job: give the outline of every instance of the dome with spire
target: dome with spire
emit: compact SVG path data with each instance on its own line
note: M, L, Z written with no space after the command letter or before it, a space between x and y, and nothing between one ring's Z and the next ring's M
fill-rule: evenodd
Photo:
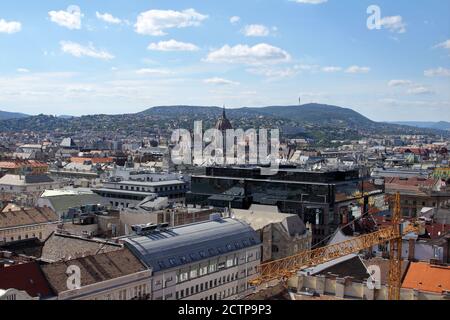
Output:
M218 120L216 123L216 124L215 128L221 131L224 131L233 129L233 128L230 121L227 119L226 114L226 109L224 105L222 115Z

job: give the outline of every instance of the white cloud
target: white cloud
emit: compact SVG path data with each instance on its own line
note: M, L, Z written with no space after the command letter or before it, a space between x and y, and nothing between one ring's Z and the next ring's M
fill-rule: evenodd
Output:
M212 78L206 79L205 78L204 83L208 84L219 85L223 86L226 85L239 85L240 83L225 79L216 77Z
M58 11L52 11L48 12L51 21L59 25L67 28L72 30L75 29L81 29L81 19L83 16L79 7L75 6L70 6L66 11L62 10Z
M259 75L266 77L273 80L285 78L294 76L300 72L300 68L297 66L293 66L295 67L281 68L272 68L268 67L258 68L252 68L245 70L248 72L252 74Z
M444 67L438 67L440 68L426 70L424 71L424 75L428 77L438 77L440 76L445 77L449 77L450 75L450 69L442 68Z
M307 4L322 4L327 2L329 0L290 0L296 2L296 3Z
M355 65L346 69L345 73L358 74L364 74L370 72L371 69L368 67L362 67Z
M170 71L163 69L158 69L144 68L142 69L136 70L136 74L141 75L169 75L174 73Z
M408 94L419 95L424 95L432 94L436 93L432 90L424 86L417 86L412 88L407 91Z
M18 67L17 72L22 73L28 73L31 71L29 69L23 68L19 68Z
M291 56L285 51L277 47L275 47L265 43L261 43L251 47L240 44L232 47L228 45L226 45L219 49L211 52L207 55L206 61L211 62L233 63L254 65L261 64L269 64L287 62L291 60Z
M161 41L157 43L152 43L148 46L148 50L157 51L196 51L200 49L195 45L191 43L180 42L172 39L172 40L165 41Z
M413 83L409 80L391 80L388 82L388 86L393 87L409 86Z
M322 71L328 73L332 73L342 71L342 68L341 67L331 66L326 66L328 67L324 67L323 66Z
M245 26L242 32L243 34L248 37L264 37L269 35L270 34L270 30L266 26L258 24L254 24Z
M98 19L111 24L119 24L123 21L120 19L115 17L109 13L104 13L102 14L98 12L96 12L96 16Z
M450 53L450 39L448 40L447 40L434 46L434 48L441 48L449 50Z
M84 46L80 44L74 42L68 41L60 41L61 50L65 53L67 53L79 58L85 56L105 60L110 60L114 58L113 55L106 51L96 49L91 43L89 46Z
M239 23L241 19L239 16L232 16L230 19L230 23L234 25Z
M199 13L193 9L188 9L183 11L163 10L152 10L140 13L135 24L135 30L138 34L157 36L162 36L168 34L163 30L174 28L184 28L194 26L199 26L202 22L208 18L208 16Z
M406 31L406 25L403 21L402 17L400 16L390 16L382 18L380 22L381 26L387 29L392 32L401 33L405 33Z
M22 26L20 22L15 21L11 21L9 22L3 19L0 19L0 33L4 33L11 34L21 31Z

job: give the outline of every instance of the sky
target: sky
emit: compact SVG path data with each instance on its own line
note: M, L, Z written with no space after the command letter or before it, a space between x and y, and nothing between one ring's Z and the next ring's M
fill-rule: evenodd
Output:
M246 106L291 105L315 102L351 108L376 121L450 121L450 1L442 0L233 0L222 1L204 0L130 0L14 1L0 1L0 110L32 114L79 115L104 113L113 114L138 112L152 106L165 105L225 105L230 108Z

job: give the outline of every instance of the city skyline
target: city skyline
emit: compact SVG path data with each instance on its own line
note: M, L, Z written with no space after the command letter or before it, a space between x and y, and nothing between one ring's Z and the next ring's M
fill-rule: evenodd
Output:
M205 1L191 1L187 4L176 1L140 1L105 3L98 1L42 1L25 5L9 2L0 3L0 44L4 49L0 54L0 110L33 114L50 114L67 115L135 113L156 105L226 105L230 108L248 106L295 105L300 95L303 103L317 102L351 108L375 121L399 120L450 121L450 39L449 24L446 14L450 8L450 4L432 0L425 3L377 1L353 1L352 6L341 7L336 0L322 1L265 1L249 0L244 3L233 1L212 4ZM369 30L366 24L368 17L367 8L374 3L381 8L381 30Z

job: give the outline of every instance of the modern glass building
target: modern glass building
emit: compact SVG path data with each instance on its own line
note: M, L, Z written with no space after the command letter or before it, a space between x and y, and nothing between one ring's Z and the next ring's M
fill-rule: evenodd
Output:
M368 177L360 177L359 170L335 171L308 171L292 167L280 168L276 175L262 175L260 167L207 167L205 175L196 175L192 176L191 191L186 194L186 203L201 204L224 208L248 209L252 203L278 206L281 212L298 214L305 223L310 223L313 227L313 244L319 242L334 231L338 226L367 211L374 198L384 194L384 184L380 181L375 181Z

